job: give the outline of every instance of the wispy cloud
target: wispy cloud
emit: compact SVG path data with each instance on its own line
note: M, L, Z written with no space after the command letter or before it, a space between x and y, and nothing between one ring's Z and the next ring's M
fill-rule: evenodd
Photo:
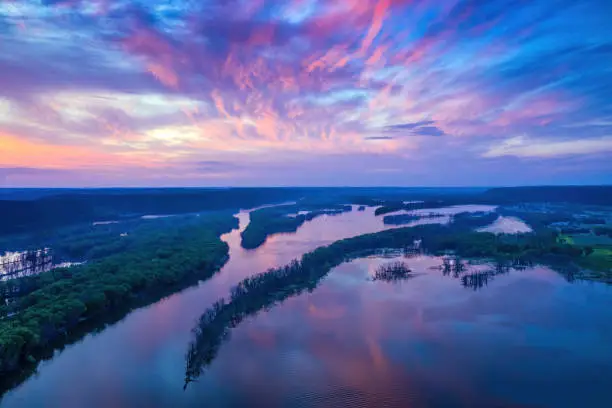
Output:
M391 131L397 131L410 130L421 127L426 126L432 125L436 122L429 120L425 120L427 121L422 121L410 123L405 123L393 125L386 126L386 130Z
M265 183L278 182L275 171L282 165L289 185L297 173L301 182L324 180L315 167L305 175L300 164L313 161L335 163L340 156L358 184L366 180L358 165L366 154L372 168L386 168L388 162L398 162L396 167L415 175L429 162L446 163L456 156L471 160L473 166L499 166L499 174L517 175L521 169L507 163L507 157L553 159L608 151L612 124L612 76L606 61L612 59L612 27L606 17L612 12L608 1L537 0L525 2L510 0L361 0L225 0L195 1L135 0L0 0L0 153L0 167L77 170L113 182L149 183L154 174L178 183L182 177L232 177L239 184L247 167ZM438 166L417 174L421 183L439 181L443 170ZM456 169L468 185L476 172ZM217 163L239 163L239 169ZM609 170L597 160L602 175ZM404 176L396 182L410 183ZM61 184L63 174L54 175Z
M560 141L541 139L534 139L524 136L520 136L507 139L498 144L491 147L483 154L483 157L497 157L506 156L547 158L552 157L578 155L584 155L607 152L612 152L612 137L608 137L589 139L564 140Z

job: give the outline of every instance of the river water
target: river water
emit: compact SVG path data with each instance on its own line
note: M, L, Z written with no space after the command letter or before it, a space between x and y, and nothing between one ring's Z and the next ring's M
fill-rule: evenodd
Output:
M548 268L536 267L489 276L484 283L469 284L461 277L471 270L482 271L487 265L468 266L466 273L446 273L438 267L442 259L421 255L404 260L417 276L397 283L368 280L377 266L390 260L381 258L364 258L336 267L313 292L298 296L239 325L201 378L184 389L185 356L196 320L215 300L228 294L229 289L243 278L286 263L304 253L335 240L387 228L369 207L366 211L317 218L303 225L296 233L274 235L258 250L241 249L238 229L222 237L230 246L230 260L214 278L129 314L123 320L64 349L51 360L41 364L37 374L4 396L1 407L255 407L293 406L504 407L612 407L609 390L612 385L612 287L593 283L570 283ZM239 213L241 230L247 225L249 216L247 211Z

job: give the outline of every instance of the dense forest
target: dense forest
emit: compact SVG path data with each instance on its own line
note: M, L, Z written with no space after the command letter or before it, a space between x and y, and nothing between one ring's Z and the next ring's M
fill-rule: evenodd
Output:
M179 189L141 190L97 190L93 192L84 189L82 193L69 192L57 195L48 195L31 200L0 200L0 214L11 214L0 226L0 235L49 229L78 223L132 218L148 214L175 214L219 210L224 210L255 207L259 205L297 199L302 193L299 189L267 188L248 189L244 188L233 188L231 189Z
M52 248L55 263L67 261L74 262L97 260L124 251L129 250L140 243L141 237L157 233L165 229L190 222L198 217L205 217L214 216L218 212L206 212L195 214L181 214L173 216L150 219L137 218L105 223L84 223L35 232L30 234L22 234L0 237L0 254L4 251L30 251L45 247Z
M220 240L220 235L238 227L238 220L228 212L204 217L186 217L181 223L174 220L172 225L164 224L162 229L151 227L142 231L126 250L83 265L71 268L58 268L32 276L0 282L0 294L2 301L0 308L0 372L4 373L18 369L28 363L35 363L49 346L76 329L79 324L92 319L102 318L109 313L119 310L128 311L131 304L149 297L152 302L162 295L168 294L194 282L211 276L228 260L228 245Z

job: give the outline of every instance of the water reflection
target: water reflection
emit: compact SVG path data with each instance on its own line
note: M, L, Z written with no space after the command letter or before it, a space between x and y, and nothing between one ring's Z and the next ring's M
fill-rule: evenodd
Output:
M339 239L388 228L369 206L362 211L348 212L335 217L318 218L303 225L295 234L274 235L259 249L250 252L240 247L240 229L222 236L230 247L230 262L211 279L130 314L120 322L65 348L38 367L38 374L4 396L1 408L56 407L70 408L143 407L200 407L204 404L217 407L271 406L353 406L358 399L362 406L441 407L499 407L540 406L545 407L612 406L608 392L612 375L612 356L608 349L612 341L612 289L604 285L578 282L571 285L548 268L527 267L520 273L499 273L478 291L467 290L459 277L497 267L467 264L454 278L453 269L444 277L444 259L418 255L402 258L418 276L399 285L367 280L381 264L391 261L399 254L360 259L337 267L319 282L316 290L284 299L283 303L241 320L231 331L231 341L220 340L218 349L205 358L189 363L193 368L203 367L205 374L183 392L186 365L185 351L195 335L190 331L201 315L213 302L230 294L231 288L246 277L287 263L305 253ZM248 224L249 216L247 211L239 213L241 231Z
M214 384L230 382L238 395L223 400L222 406L234 406L245 401L270 406L347 406L359 403L364 406L471 407L507 407L534 406L553 407L604 406L611 401L607 391L610 381L601 379L602 373L612 374L612 356L606 349L612 338L612 326L604 309L612 306L612 292L609 287L595 284L569 284L548 268L519 265L520 273L510 264L472 264L464 260L418 255L398 258L419 275L402 286L364 280L389 260L388 256L363 258L338 266L310 293L285 299L281 305L259 313L255 318L241 319L232 328L232 338L224 337L201 378L196 389L206 389L210 398L215 398ZM462 288L464 277L470 288L483 287L477 279L489 279L486 291L473 292ZM206 342L206 338L196 336L195 341ZM268 390L264 395L256 390Z
M348 212L332 217L321 217L304 224L296 233L273 235L258 250L245 250L240 245L240 233L248 224L250 210L239 211L240 228L221 237L230 246L230 260L217 275L197 286L175 294L147 307L133 311L121 321L90 335L58 352L52 359L39 365L36 375L6 394L1 407L20 407L58 406L79 408L83 406L106 407L101 398L90 398L106 393L107 385L121 379L123 398L131 403L125 405L157 407L190 405L189 397L173 391L182 389L184 368L183 354L195 321L214 301L228 294L231 287L250 275L262 272L269 268L286 264L305 253L339 239L387 229L380 218L373 217L374 209L370 207L361 212ZM193 400L193 406L200 406L200 400ZM70 403L59 403L69 397ZM75 381L79 381L79 387L73 387ZM159 378L160 369L165 374Z
M460 281L463 287L472 289L476 291L482 289L488 285L496 276L508 274L512 271L520 271L535 266L531 262L521 259L517 259L506 261L497 261L494 263L476 263L464 261L457 257L444 257L442 265L434 268L442 271L443 276L451 277Z
M12 279L32 275L51 270L55 266L53 263L53 254L50 248L43 248L45 249L11 252L7 252L0 256L0 280Z
M261 275L261 280L256 276L249 278L232 289L231 296L227 299L220 299L200 317L199 322L193 330L193 337L186 354L185 388L203 374L217 356L223 343L229 341L231 332L248 318L256 316L260 313L282 304L286 300L300 295L306 291L311 292L318 286L329 271L316 274L309 278L299 263L295 261L285 267ZM410 251L400 250L388 250L381 254L365 258L380 261L391 257L397 260L390 262L378 263L373 271L368 272L368 281L399 282L433 271L441 271L444 277L458 279L463 287L478 290L487 286L496 276L506 274L513 270L523 270L532 265L518 260L507 262L485 263L474 264L453 256L438 257L428 256L416 249ZM418 263L416 269L410 267L407 261L416 259L425 260L436 264L425 269ZM262 283L267 277L279 276L276 284ZM293 274L293 279L283 279Z

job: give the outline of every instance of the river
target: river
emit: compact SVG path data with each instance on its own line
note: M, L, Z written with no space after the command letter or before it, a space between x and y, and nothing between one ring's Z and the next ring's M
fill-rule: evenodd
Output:
M239 212L240 228L221 237L230 245L230 260L214 278L168 297L148 307L135 310L119 322L98 333L89 334L39 366L38 373L4 396L0 407L92 407L194 407L355 406L359 406L444 407L501 407L540 406L547 407L612 406L608 390L612 384L612 288L598 283L568 283L561 275L541 266L492 276L484 284L464 286L462 278L436 269L442 259L422 255L405 260L417 276L397 284L367 280L377 266L390 260L381 258L358 259L335 268L313 292L289 300L238 325L204 375L184 390L185 356L197 318L217 299L227 295L230 288L247 276L284 264L315 248L343 238L388 228L370 209L320 217L304 224L296 233L271 236L264 245L252 251L240 248L240 231L248 225L249 211Z

